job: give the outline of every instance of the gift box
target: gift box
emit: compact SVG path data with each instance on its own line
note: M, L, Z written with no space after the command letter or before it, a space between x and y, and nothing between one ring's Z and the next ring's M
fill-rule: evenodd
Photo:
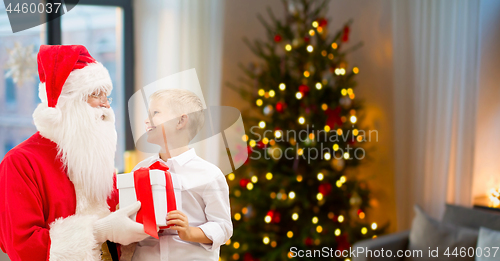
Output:
M117 175L117 187L119 191L119 204L120 208L126 207L137 201L141 201L141 208L137 214L131 217L136 221L145 225L149 222L150 226L155 224L161 228L166 228L166 213L176 209L182 211L181 185L180 180L176 174L171 174L166 166L162 164L158 170L157 162L148 168L142 168L131 173L121 174ZM154 228L156 232L156 225Z

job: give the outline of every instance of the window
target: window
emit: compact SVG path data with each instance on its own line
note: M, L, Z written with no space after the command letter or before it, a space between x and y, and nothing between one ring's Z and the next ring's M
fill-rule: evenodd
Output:
M16 93L15 84L12 78L13 77L6 77L5 80L5 99L7 104L10 105L15 105L16 101ZM4 75L7 74L6 72Z
M6 11L0 11L0 69L0 102L0 159L12 148L20 142L24 140L26 136L30 136L37 131L32 122L32 114L37 104L32 97L38 94L38 87L33 89L35 74L32 79L26 80L23 84L15 83L11 76L6 76L10 69L7 65L9 61L10 57L8 50L19 48L24 49L33 46L33 55L35 55L41 44L45 44L46 26L43 25L13 34L10 25Z
M33 94L34 100L34 104L38 104L41 103L41 98L40 100L38 93L39 95L39 86L40 82L38 77L36 76L34 80L33 87L34 89Z
M5 153L9 151L10 150L15 147L15 143L13 141L9 140L10 141L5 141L4 144L4 151Z

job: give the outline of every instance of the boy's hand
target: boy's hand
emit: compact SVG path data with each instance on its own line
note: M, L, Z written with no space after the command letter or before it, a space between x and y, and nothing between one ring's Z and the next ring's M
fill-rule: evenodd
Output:
M168 211L166 219L167 221L167 225L173 224L171 225L174 225L170 227L170 229L177 230L180 238L183 240L187 241L191 241L191 228L189 225L187 216L185 214L178 210L174 210L169 212Z
M182 212L178 210L168 212L166 219L167 221L167 225L174 225L169 229L177 230L180 238L185 241L195 242L202 243L211 244L212 240L207 237L201 228L189 226L188 219L186 215Z

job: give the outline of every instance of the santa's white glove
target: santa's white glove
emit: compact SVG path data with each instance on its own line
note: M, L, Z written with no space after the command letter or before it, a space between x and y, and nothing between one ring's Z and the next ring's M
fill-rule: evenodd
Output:
M97 242L104 242L107 240L124 245L128 245L132 243L140 241L148 237L149 235L145 233L143 224L138 223L132 220L129 216L137 213L141 206L141 204L139 201L127 207L118 210L101 219L97 220L94 224L94 235Z

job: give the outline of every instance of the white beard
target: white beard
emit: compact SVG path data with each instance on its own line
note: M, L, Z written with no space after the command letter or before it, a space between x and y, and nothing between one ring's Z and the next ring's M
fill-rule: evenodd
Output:
M114 158L116 149L117 135L114 124L115 118L113 110L106 108L94 108L80 99L64 102L60 100L55 108L50 108L44 103L40 104L33 115L35 124L41 135L55 142L58 146L58 153L67 172L69 178L73 183L77 192L83 193L87 200L94 202L105 202L113 188Z

